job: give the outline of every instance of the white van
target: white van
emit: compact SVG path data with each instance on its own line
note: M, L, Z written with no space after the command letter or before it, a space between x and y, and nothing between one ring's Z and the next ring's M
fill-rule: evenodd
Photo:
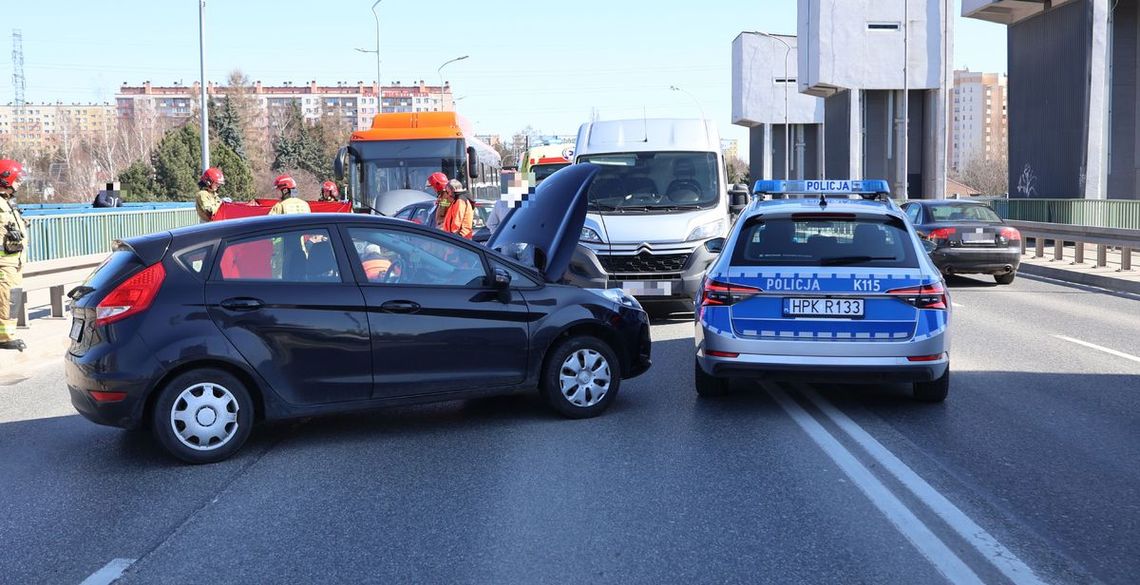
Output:
M575 162L597 164L602 170L590 188L588 213L579 245L566 279L581 286L596 288L623 288L651 308L670 310L691 310L704 273L717 255L730 226L730 205L718 132L712 122L693 119L636 119L594 122L581 125L576 142Z

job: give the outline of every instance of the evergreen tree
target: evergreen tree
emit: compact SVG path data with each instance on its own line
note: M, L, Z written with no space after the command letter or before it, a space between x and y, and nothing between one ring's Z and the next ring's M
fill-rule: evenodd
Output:
M155 194L174 200L190 200L198 190L198 180L201 174L200 134L197 126L187 125L168 132L152 153L152 159L155 181ZM254 195L252 172L247 162L220 140L214 140L211 145L211 164L222 169L227 182L220 190L218 194L238 200L246 200Z
M234 152L241 159L247 161L248 159L244 146L244 139L242 129L242 121L238 111L232 99L227 94L219 105L211 103L210 123L212 135Z
M154 170L147 160L137 160L119 174L118 179L121 185L122 195L125 201L146 201L153 198L157 191L157 187L154 180Z

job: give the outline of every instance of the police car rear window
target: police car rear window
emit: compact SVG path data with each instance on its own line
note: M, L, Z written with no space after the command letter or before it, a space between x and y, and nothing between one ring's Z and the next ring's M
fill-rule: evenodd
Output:
M764 219L751 222L742 228L734 249L732 266L809 266L813 267L850 266L896 268L915 268L919 266L914 244L902 221L895 218L873 218L813 216L807 214L803 217Z

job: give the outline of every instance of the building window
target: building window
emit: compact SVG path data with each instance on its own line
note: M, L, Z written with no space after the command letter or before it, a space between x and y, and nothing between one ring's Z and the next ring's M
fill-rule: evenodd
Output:
M897 22L867 22L867 29L873 31L898 31L901 27L901 23Z
M796 78L785 78L779 77L774 79L774 84L796 84Z

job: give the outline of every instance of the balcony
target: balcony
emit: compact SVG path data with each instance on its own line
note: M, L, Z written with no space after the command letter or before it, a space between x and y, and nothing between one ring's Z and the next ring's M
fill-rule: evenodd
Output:
M1011 25L1038 14L1045 10L1046 0L962 0L962 16L1007 25ZM1052 0L1053 8L1073 0Z

